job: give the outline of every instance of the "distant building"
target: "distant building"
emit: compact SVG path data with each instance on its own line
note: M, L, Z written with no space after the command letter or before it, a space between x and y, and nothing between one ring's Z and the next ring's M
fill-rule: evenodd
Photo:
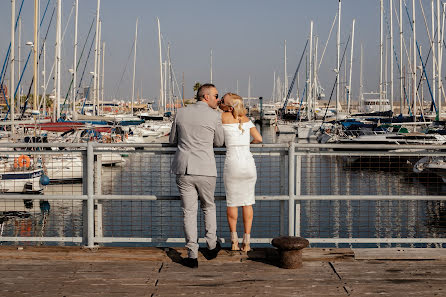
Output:
M78 98L86 98L88 100L91 98L90 93L90 87L85 87L79 90Z

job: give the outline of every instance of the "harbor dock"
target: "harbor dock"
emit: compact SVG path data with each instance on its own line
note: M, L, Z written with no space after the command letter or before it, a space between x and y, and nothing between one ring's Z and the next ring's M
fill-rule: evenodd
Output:
M400 296L446 296L446 251L437 249L327 249L313 248L303 249L303 268L287 270L277 267L277 251L272 248L256 248L247 254L222 249L216 259L207 261L200 252L198 269L190 269L180 264L180 259L186 255L185 248L141 248L103 247L96 249L86 249L78 247L54 247L2 246L0 250L0 296L195 296L199 295L226 296Z

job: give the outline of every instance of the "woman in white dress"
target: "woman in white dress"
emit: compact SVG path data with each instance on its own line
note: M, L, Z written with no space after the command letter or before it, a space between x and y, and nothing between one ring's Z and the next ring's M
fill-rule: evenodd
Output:
M262 143L262 137L254 125L246 116L247 111L244 107L242 98L238 94L229 93L223 96L219 104L220 109L224 111L222 115L222 121L225 138L225 144L227 149L223 175L226 194L227 206L227 218L231 234L232 250L240 250L238 243L238 238L236 229L238 212L238 207L241 206L243 215L244 231L242 250L246 252L250 250L250 235L253 217L253 210L252 206L255 202L255 185L257 177L255 162L250 151L250 139L253 138L252 143Z

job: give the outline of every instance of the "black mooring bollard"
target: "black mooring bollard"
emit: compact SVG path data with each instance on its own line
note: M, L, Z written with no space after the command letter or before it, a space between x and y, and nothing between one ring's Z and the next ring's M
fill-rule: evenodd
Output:
M302 249L309 245L309 241L306 239L301 237L287 236L283 236L272 239L272 245L279 249L280 257L280 267L287 269L294 269L302 267Z

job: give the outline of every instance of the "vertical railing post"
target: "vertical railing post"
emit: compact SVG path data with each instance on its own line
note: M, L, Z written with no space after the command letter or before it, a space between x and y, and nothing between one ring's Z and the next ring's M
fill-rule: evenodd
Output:
M87 163L88 165L87 154L87 150L83 150L85 151L82 151L82 194L84 195L88 195L88 168ZM83 229L82 234L83 240L82 244L85 246L88 245L88 201L83 199L82 204L82 215Z
M299 155L295 155L295 179L294 177L295 185L295 199L297 196L297 199L295 203L295 236L301 237L301 199L300 201L301 193L301 177L302 159L302 155L298 154Z
M95 195L102 195L102 155L101 153L97 153L95 157L95 169L94 173ZM95 238L102 238L103 236L103 223L102 219L103 215L102 214L102 201L98 200L95 200L95 223L94 221L95 230L94 235L95 233Z
M288 169L288 184L289 206L289 236L295 236L295 210L294 206L295 200L295 150L295 144L294 142L290 142L289 146L288 155L288 162L289 160Z
M88 142L87 149L87 196L88 198L87 203L87 207L88 237L87 248L94 248L94 189L94 148L92 142Z
M286 193L286 155L285 150L284 150L280 152L279 163L280 167L279 171L280 189L280 195L285 195ZM280 231L280 236L285 235L285 205L286 201L282 200L280 200Z

